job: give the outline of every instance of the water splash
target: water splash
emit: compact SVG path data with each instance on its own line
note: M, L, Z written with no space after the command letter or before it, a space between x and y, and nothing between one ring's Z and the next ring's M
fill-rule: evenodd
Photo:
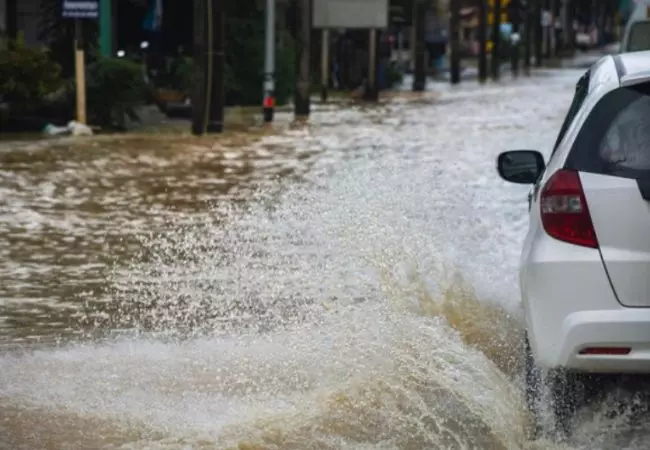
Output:
M315 328L312 322L265 334L252 333L233 339L200 338L174 343L130 339L95 345L82 345L55 351L50 350L3 358L2 394L21 404L61 409L60 399L69 398L71 387L83 403L74 402L63 407L87 419L152 426L163 434L168 444L212 442L215 448L357 448L364 445L379 448L520 448L524 443L525 416L518 388L481 352L466 345L461 336L439 316L430 314L437 300L419 298L428 314L422 315L398 302L365 304L332 309Z
M138 335L0 355L0 447L27 449L35 442L56 448L383 449L532 449L565 448L546 441L527 441L528 421L520 389L521 335L516 287L516 263L525 224L525 188L504 185L494 175L494 157L503 144L549 148L575 79L559 77L539 86L534 78L510 85L451 91L414 105L397 101L349 118L291 131L281 144L302 148L324 147L345 149L335 165L326 156L315 162L301 183L272 190L235 207L217 201L207 215L178 215L159 233L141 236L142 255L115 268L107 300L111 308L88 306L85 323L108 329L137 329ZM616 423L591 408L578 428L573 448L606 448L610 433L595 434L589 423ZM530 101L543 95L545 102Z

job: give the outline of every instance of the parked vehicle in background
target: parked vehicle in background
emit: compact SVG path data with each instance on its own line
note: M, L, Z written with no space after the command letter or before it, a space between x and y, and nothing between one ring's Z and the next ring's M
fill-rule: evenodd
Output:
M650 374L650 135L650 51L604 56L578 80L573 99L547 163L541 153L531 150L507 151L498 156L498 172L503 179L515 183L533 185L529 194L529 227L520 259L520 285L526 332L526 377L528 406L542 429L542 393L549 393L553 429L569 432L573 415L585 398L584 393L597 388L595 382L600 374Z
M586 51L597 46L598 42L598 32L595 26L585 27L587 26L583 26L578 29L576 33L575 38L576 47L582 51Z
M650 4L645 4L641 2L636 4L624 30L623 37L621 41L620 52L628 52L650 50Z

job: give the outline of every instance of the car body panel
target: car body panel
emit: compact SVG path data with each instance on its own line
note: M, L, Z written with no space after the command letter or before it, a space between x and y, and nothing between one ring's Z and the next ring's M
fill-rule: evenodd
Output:
M642 198L637 182L633 179L587 173L581 173L581 179L599 244L601 255L611 282L618 299L622 305L633 307L650 307L650 203Z

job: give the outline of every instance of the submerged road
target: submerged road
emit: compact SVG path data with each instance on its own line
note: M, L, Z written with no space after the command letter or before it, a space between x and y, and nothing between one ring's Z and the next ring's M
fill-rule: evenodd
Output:
M0 359L0 449L390 449L646 449L650 443L647 414L642 407L620 408L644 400L624 388L581 412L576 433L565 447L526 438L527 419L521 393L521 334L516 269L526 225L526 187L508 185L496 177L495 156L502 150L531 147L548 153L570 101L579 70L545 70L532 77L483 86L434 84L425 95L399 94L374 108L329 106L315 110L309 126L266 135L228 135L216 143L179 136L104 138L4 150L0 154Z

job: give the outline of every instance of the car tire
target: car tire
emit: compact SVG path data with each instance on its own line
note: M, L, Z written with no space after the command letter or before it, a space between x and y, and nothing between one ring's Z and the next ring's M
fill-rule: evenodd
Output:
M570 434L573 428L572 424L578 408L582 400L583 383L579 374L562 370L554 370L547 374L547 384L549 391L549 400L553 422L553 430L559 438L565 438Z
M543 434L555 435L559 440L569 435L572 430L572 423L579 404L583 395L583 387L579 374L562 370L542 371L535 363L527 336L525 336L525 368L526 402L532 423L532 439L538 438ZM545 393L548 393L548 407L552 420L544 427L542 410Z

